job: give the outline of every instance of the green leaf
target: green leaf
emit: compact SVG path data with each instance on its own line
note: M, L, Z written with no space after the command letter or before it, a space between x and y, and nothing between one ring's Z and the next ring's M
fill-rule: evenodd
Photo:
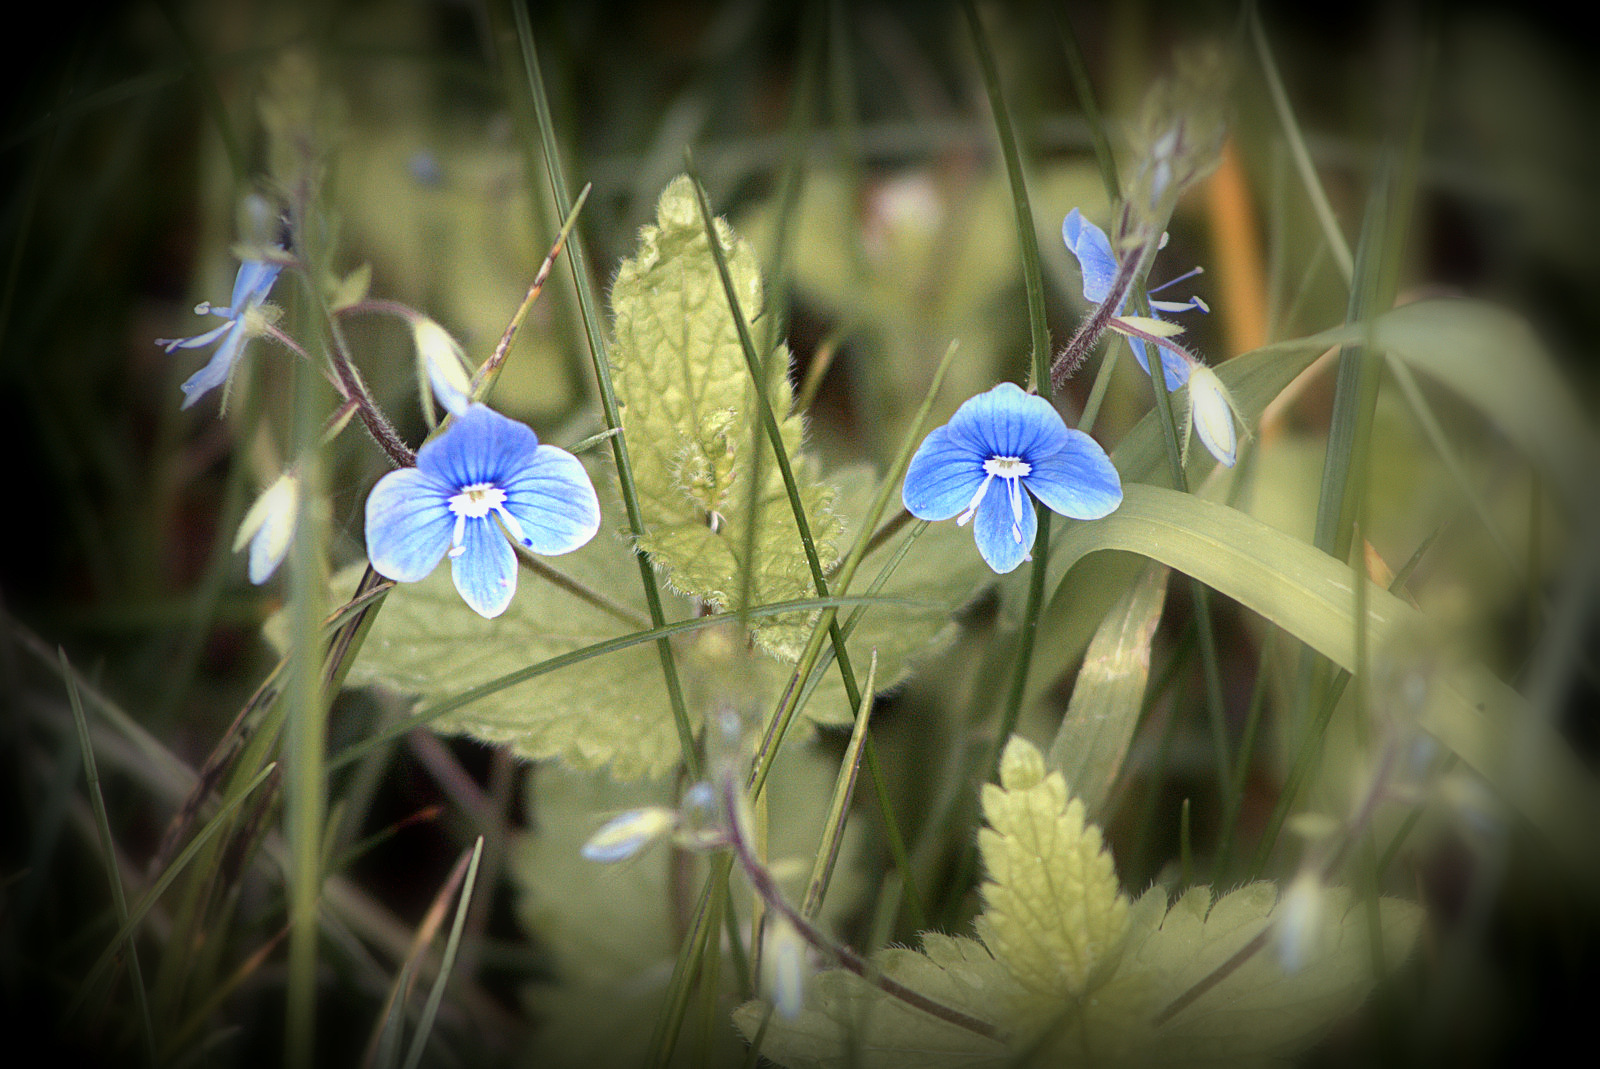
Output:
M1069 569L1090 554L1109 549L1133 552L1186 573L1246 606L1348 670L1356 669L1354 612L1356 600L1349 568L1311 546L1233 509L1192 496L1137 483L1126 483L1121 508L1103 520L1070 525L1052 549L1051 565ZM1415 669L1427 676L1421 708L1398 710L1459 755L1532 824L1578 873L1597 874L1593 843L1600 839L1600 790L1567 746L1543 719L1531 714L1523 699L1479 664L1460 664L1443 656L1419 659ZM1432 629L1423 614L1382 588L1368 582L1365 595L1371 664L1377 672L1392 666L1391 652L1425 646Z
M547 658L649 626L635 569L626 546L604 532L581 549L558 559L559 569L637 617L631 624L538 576L523 571L510 607L501 617L486 621L464 606L443 563L420 583L398 584L389 594L349 675L349 685L380 684L432 706L478 685ZM679 744L654 645L643 644L533 678L480 699L433 722L434 731L465 734L506 747L525 759L557 758L579 769L606 768L623 780L664 776L680 759ZM349 591L362 571L359 565L336 577L334 590ZM689 615L682 602L667 607L674 619Z
M925 932L921 952L892 948L874 958L878 970L927 997L990 1024L1007 1040L1003 1043L912 1008L852 973L830 969L813 978L806 1010L793 1019L770 1017L762 1054L787 1067L896 1067L995 1065L1117 1065L1269 1064L1304 1050L1323 1030L1358 1006L1375 981L1366 916L1345 890L1320 888L1313 911L1296 913L1304 953L1287 972L1270 938L1283 927L1277 890L1271 883L1253 884L1213 902L1209 888L1193 888L1169 907L1165 891L1156 887L1131 905L1118 887L1098 829L1084 823L1082 802L1068 799L1061 773L1050 771L1033 745L1014 737L1001 758L1001 785L985 787L983 802L989 827L979 834L989 875L978 929L983 942ZM1414 904L1385 899L1378 903L1385 962L1395 964L1407 957L1423 912ZM735 1011L734 1023L751 1038L768 1014L754 1001Z
M757 412L756 396L688 178L679 176L661 194L656 224L642 229L638 255L622 263L611 292L615 339L611 354L623 428L628 439L645 527L639 542L675 589L721 610L738 609ZM761 464L760 505L751 584L752 605L804 597L813 592L810 571L777 465ZM836 560L840 526L832 512L832 490L818 479L814 466L799 455L804 426L798 413L792 413L787 349L780 344L766 359L775 363L767 392L800 485L801 498L825 568ZM716 227L745 314L755 321L763 311L762 285L753 249L719 219ZM805 617L777 617L753 625L759 645L793 660L809 632Z
M1105 1004L1122 1000L1158 1016L1205 982L1217 981L1156 1026L1139 1030L1138 1042L1119 1052L1132 1064L1216 1066L1280 1064L1308 1047L1333 1023L1357 1009L1375 980L1366 911L1346 888L1323 888L1312 931L1304 934L1311 950L1299 967L1287 972L1270 942L1286 901L1272 883L1249 884L1213 902L1210 887L1191 888L1162 914L1165 892L1153 888L1134 907L1135 920L1125 947L1115 987L1098 993ZM1396 963L1407 957L1420 925L1422 910L1412 903L1384 897L1378 903L1385 962ZM1224 965L1266 932L1269 943L1228 972Z
M1128 908L1098 828L1086 823L1083 802L1068 799L1066 782L1059 772L1046 773L1043 757L1029 742L1013 736L1000 762L1000 785L986 784L981 795L987 827L979 832L979 844L989 876L982 889L985 909L976 926L981 939L1033 1002L1048 1008L1082 996L1095 968L1116 945L1123 932Z
M1166 568L1147 564L1139 578L1103 618L1088 647L1067 710L1048 753L1048 765L1063 774L1075 797L1081 799L1090 817L1100 816L1123 762L1139 718L1149 674L1151 645L1163 608L1169 572Z

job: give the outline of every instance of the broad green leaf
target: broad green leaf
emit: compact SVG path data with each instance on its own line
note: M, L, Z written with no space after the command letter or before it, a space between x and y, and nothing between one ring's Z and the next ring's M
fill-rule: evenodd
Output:
M674 589L721 610L737 608L743 570L757 412L756 395L689 180L683 176L670 183L659 201L656 224L642 229L638 254L622 263L611 292L614 334L611 357L644 525L639 541ZM751 570L752 605L805 597L814 593L811 574L777 464L769 453L761 462L758 527ZM801 498L824 568L836 560L839 525L833 514L831 491L799 452L803 431L801 416L792 412L787 349L780 344L767 356L772 368L767 392L800 486ZM716 228L745 316L754 324L763 312L762 284L753 250L719 219ZM805 617L779 617L753 624L758 644L782 657L796 658L809 630Z
M705 860L656 842L629 860L610 865L581 858L579 848L608 819L627 809L648 805L677 806L677 786L667 782L622 784L605 775L541 765L529 773L529 832L513 841L508 870L516 891L516 914L525 931L550 951L555 974L526 990L540 1023L528 1050L530 1065L641 1065L678 947L676 934L708 867ZM804 892L805 866L821 833L836 767L834 758L816 746L796 745L784 747L767 788L771 812L784 817L771 823L770 858L793 902ZM834 878L818 922L832 929L858 908L868 887L862 877L860 833L847 825ZM737 1064L740 1043L725 1025L717 1064ZM742 881L734 882L735 898L748 946L749 895ZM720 970L731 999L737 974L730 959Z
M1349 568L1323 553L1236 510L1189 495L1128 482L1122 506L1104 520L1070 525L1052 549L1051 565L1067 571L1089 554L1104 550L1130 551L1187 573L1257 613L1348 670L1355 670L1354 592ZM1418 665L1429 674L1423 707L1406 712L1488 781L1579 872L1595 874L1594 842L1600 841L1600 790L1569 749L1541 718L1531 715L1523 699L1479 664L1455 664L1440 656ZM1371 664L1382 666L1386 649L1412 647L1413 637L1431 634L1426 617L1403 601L1369 581L1365 595Z
M1359 1005L1375 980L1364 911L1345 890L1323 889L1315 900L1319 908L1298 913L1302 952L1287 971L1271 937L1285 930L1275 885L1258 882L1213 902L1209 888L1193 888L1169 907L1165 891L1156 887L1131 905L1118 887L1097 828L1084 824L1082 803L1067 798L1064 781L1029 743L1014 737L1001 759L1001 785L985 788L984 809L990 827L979 834L989 875L979 941L925 933L921 952L892 948L875 957L877 969L928 998L985 1023L999 1040L917 1010L849 972L830 969L813 978L806 1010L793 1019L770 1017L762 1054L787 1067L1049 1066L1266 1065L1294 1055ZM1384 899L1378 903L1385 962L1391 967L1406 959L1422 913L1410 903ZM748 1003L734 1013L735 1024L751 1038L767 1015L761 1003Z
M981 797L987 827L979 832L979 845L989 877L982 887L985 908L976 925L983 942L1026 993L1026 1002L1051 1008L1083 995L1093 972L1122 936L1128 908L1098 828L1086 823L1083 802L1068 799L1067 786L1059 771L1047 773L1042 756L1029 742L1013 736L1001 757L999 785L986 784Z
M351 685L380 684L429 705L449 699L475 686L557 655L649 626L635 569L628 547L605 531L583 548L552 561L563 572L635 615L632 624L526 571L519 575L516 596L503 616L487 621L467 608L452 585L449 568L443 564L422 582L397 585L387 596L348 678ZM681 753L654 645L643 644L536 677L478 700L432 723L437 732L467 734L531 759L556 758L578 769L608 768L620 780L662 776L676 765ZM362 569L357 565L335 578L335 591L351 590ZM688 615L687 605L670 598L666 612L674 620Z
M1098 992L1103 1002L1142 1006L1144 1019L1151 1022L1120 1054L1127 1063L1145 1065L1222 1066L1283 1064L1309 1046L1333 1023L1357 1009L1375 980L1366 909L1344 888L1321 889L1319 906L1303 934L1308 953L1293 971L1286 970L1275 947L1286 901L1272 883L1254 883L1213 901L1209 887L1190 888L1161 915L1166 893L1154 888L1135 905L1133 926L1123 952L1116 984ZM1423 915L1416 904L1384 897L1378 904L1385 963L1392 967L1408 957ZM1226 963L1265 932L1268 942L1174 1014L1165 1012L1203 982L1210 982Z
M1104 617L1090 642L1064 718L1048 752L1048 765L1063 774L1074 796L1082 801L1091 819L1100 814L1121 767L1137 725L1149 676L1151 643L1162 614L1169 570L1152 563Z

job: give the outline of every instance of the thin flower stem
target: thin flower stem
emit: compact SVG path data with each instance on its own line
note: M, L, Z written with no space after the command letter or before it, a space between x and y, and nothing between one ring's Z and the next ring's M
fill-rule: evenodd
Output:
M587 183L579 193L566 217L558 236L541 265L521 304L507 326L499 342L490 357L474 374L472 381L472 397L479 398L484 396L505 362L518 330L532 306L541 294L555 263L564 247L593 186Z
M1147 237L1138 247L1138 254L1119 261L1118 271L1108 289L1106 297L1088 318L1083 320L1055 361L1051 369L1051 384L1058 392L1085 359L1118 311L1131 290L1135 279L1144 275L1155 252L1156 240Z
M930 998L886 975L848 947L835 943L786 900L771 873L756 857L750 843L746 841L736 814L741 801L738 779L730 775L722 783L722 797L728 825L728 840L734 856L753 888L771 910L782 915L811 946L876 988L918 1010L986 1038L998 1040L1002 1037L994 1025Z

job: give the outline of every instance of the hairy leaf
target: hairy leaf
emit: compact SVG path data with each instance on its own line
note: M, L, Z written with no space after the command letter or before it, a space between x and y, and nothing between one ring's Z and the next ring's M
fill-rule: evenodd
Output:
M755 390L688 178L680 177L668 185L659 202L656 224L642 229L638 254L622 263L611 292L615 336L611 356L644 524L639 542L675 589L721 610L737 608L743 574L749 498L759 417ZM750 568L752 605L805 597L815 592L793 512L769 444L762 435L757 531ZM824 567L836 560L839 525L832 512L832 492L799 453L803 431L801 416L792 412L787 349L779 343L769 355L768 397L799 484L801 499ZM716 228L744 314L761 338L762 285L753 251L719 219ZM804 617L777 617L753 625L759 645L791 660L804 643L808 626Z
M1264 1065L1276 1064L1301 1051L1364 998L1376 977L1365 911L1343 889L1319 889L1314 910L1285 911L1272 883L1253 884L1214 901L1209 887L1192 888L1169 907L1165 891L1156 887L1132 904L1120 893L1097 828L1084 824L1082 803L1068 800L1060 772L1050 772L1032 745L1014 737L1002 758L1001 785L985 788L982 845L989 876L978 926L983 942L926 933L921 952L890 948L874 960L881 972L945 1006L988 1023L1002 1038L997 1040L912 1008L848 971L829 970L813 978L806 1010L793 1019L769 1018L761 1053L788 1067ZM1378 903L1384 964L1390 968L1406 958L1420 922L1420 907L1385 899ZM1272 940L1286 925L1279 912L1292 912L1301 951L1287 970ZM735 1023L750 1038L768 1016L762 1004L748 1003L735 1013Z

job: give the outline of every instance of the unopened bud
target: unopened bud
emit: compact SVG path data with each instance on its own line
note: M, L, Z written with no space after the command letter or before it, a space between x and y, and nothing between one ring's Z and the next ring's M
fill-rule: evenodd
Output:
M425 379L442 406L454 416L462 416L470 403L472 387L467 371L464 357L459 347L446 331L431 319L421 318L414 323L413 330L419 365L419 377Z
M671 831L677 823L677 813L664 807L652 806L626 812L606 823L585 843L580 852L588 860L607 863L620 861L632 856L651 843Z
M293 536L298 510L298 478L285 472L250 506L238 530L233 547L236 553L248 543L250 547L248 573L251 582L259 586L272 575L284 558Z
M1207 449L1223 466L1232 467L1236 459L1237 441L1231 397L1220 379L1210 367L1200 364L1193 368L1188 383L1192 426Z

